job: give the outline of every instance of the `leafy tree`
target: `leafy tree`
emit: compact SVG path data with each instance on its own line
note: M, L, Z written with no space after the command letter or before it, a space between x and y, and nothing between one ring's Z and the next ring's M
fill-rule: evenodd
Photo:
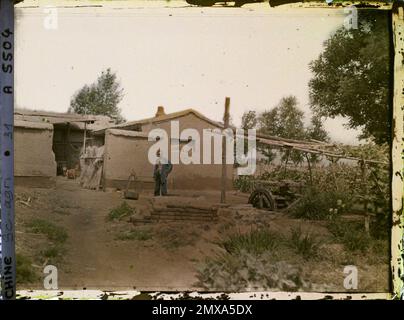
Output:
M295 96L288 96L283 98L282 98L280 102L276 108L278 113L278 120L279 122L276 127L278 135L285 138L296 139L303 139L305 134L303 120L304 112L300 110L297 106L298 102Z
M257 116L257 112L252 110L251 110L243 113L241 121L241 128L246 131L245 132L246 134L249 129L257 129L257 125L258 121ZM244 150L248 150L248 141L246 138L244 141ZM257 145L257 149L262 151L260 145Z
M102 72L95 83L88 85L84 85L79 91L75 93L71 100L68 112L75 112L81 114L85 114L104 115L109 116L115 119L117 123L123 122L124 118L122 117L120 108L117 106L123 97L123 91L115 73L111 72L110 67L108 69Z
M305 135L303 120L304 113L297 106L298 102L295 96L286 96L288 97L283 97L276 107L268 111L261 113L258 119L258 128L261 133L269 135L273 135L293 139L302 139Z
M324 128L322 119L320 116L316 114L312 116L310 125L309 126L306 130L306 138L309 139L325 142L328 142L330 139L328 132Z
M278 110L279 109L275 108L274 109L262 112L258 117L257 122L258 129L259 133L269 135L277 135L279 123ZM258 143L257 147L260 152L264 155L269 163L270 163L276 158L276 154L273 150L271 146L265 145L267 144Z
M257 119L257 115L256 111L246 111L242 116L241 124L241 128L245 130L252 129L256 128L258 120Z
M311 119L310 125L306 129L306 139L320 141L324 142L328 142L330 139L328 132L324 128L322 119L319 115L315 114L314 114ZM318 162L319 162L321 156L314 154L307 154L306 156L309 162L310 161L313 165Z
M319 115L332 118L342 116L348 119L347 127L361 129L362 133L360 138L370 138L379 144L390 141L390 116L389 112L390 80L390 62L389 21L387 12L373 11L358 11L358 29L340 27L324 44L324 50L317 59L310 63L310 68L314 75L309 84L311 106L314 112Z
M262 112L258 118L258 129L260 133L293 139L305 139L305 130L303 121L304 113L297 107L298 102L295 96L286 96L288 97L283 97L277 106L271 110ZM303 159L300 152L285 150L282 157L285 162L291 160L296 164L300 163ZM273 161L274 155L268 146L262 147L264 153L268 158Z
M329 140L329 136L323 126L322 118L316 114L312 116L310 125L306 128L303 122L304 113L298 107L298 102L295 96L287 96L282 98L280 102L273 109L264 111L258 115L256 111L248 111L243 114L241 124L242 129L250 129L255 128L261 134L293 139L312 139L325 142ZM292 160L296 165L303 161L303 154L298 151L282 150L283 155L282 157L284 161ZM266 157L269 162L273 161L276 155L272 147L262 143L258 143L257 147L262 154ZM318 161L318 157L309 154L309 158L312 163Z

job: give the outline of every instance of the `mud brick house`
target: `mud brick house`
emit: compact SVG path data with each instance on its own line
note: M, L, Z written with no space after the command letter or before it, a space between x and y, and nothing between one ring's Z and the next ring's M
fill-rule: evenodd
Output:
M178 112L166 114L163 107L159 107L154 117L125 123L94 132L94 135L104 136L104 163L102 184L104 188L124 188L130 173L135 173L142 187L150 189L153 185L153 167L148 158L148 150L156 142L148 140L148 135L151 130L158 128L166 130L169 140L169 151L174 139L171 130L171 120L179 121L179 133L186 129L196 129L202 138L204 129L223 129L223 125L210 119L193 109L188 109ZM222 164L213 164L214 145L212 141L211 146L212 164L203 164L203 144L200 148L200 164L175 164L168 180L168 187L172 189L209 189L216 190L220 189L221 184ZM233 165L227 164L227 185L231 189L233 178ZM180 149L186 144L192 140L179 141Z
M180 148L193 141L188 139L182 141L177 138L172 137L171 126L171 121L178 121L180 133L185 129L193 129L197 131L202 139L204 129L223 129L223 125L210 119L193 109L188 109L178 112L166 114L163 107L159 107L154 117L116 125L111 118L104 116L84 115L16 109L14 116L15 120L15 183L32 186L49 187L54 185L56 176L62 174L63 167L73 168L80 164L80 155L84 147L101 150L101 169L98 165L96 169L103 173L97 188L92 189L107 188L125 188L130 173L134 172L142 188L153 188L153 167L148 158L149 148L156 142L147 140L150 131L157 128L166 130L168 137L169 149L175 138ZM221 164L213 164L214 146L213 140L211 146L212 164L203 164L203 143L200 147L200 164L174 164L173 170L169 177L168 183L170 189L209 189L216 190L220 189L222 169ZM233 165L229 164L227 168L227 183L229 189L233 186ZM92 161L91 156L86 163ZM87 172L91 176L93 172Z
M16 109L14 115L15 127L14 125L15 145L15 183L34 186L48 187L54 185L55 176L62 173L63 167L72 168L76 166L79 162L79 156L85 140L87 144L103 145L103 137L93 137L91 133L95 130L113 125L114 123L111 118L104 116L83 115L66 113L47 112L22 109Z

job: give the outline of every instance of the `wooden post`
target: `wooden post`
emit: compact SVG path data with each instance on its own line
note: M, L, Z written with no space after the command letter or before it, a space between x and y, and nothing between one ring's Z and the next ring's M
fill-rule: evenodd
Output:
M288 147L286 150L286 151L285 167L284 168L284 177L283 177L285 180L287 171L287 166L289 159L290 154L290 150Z
M226 137L227 136L223 135L222 140L222 166L221 187L221 203L226 203L226 192L227 174L227 170L226 155L227 151L226 144ZM230 98L226 96L225 102L224 119L223 117L224 123L224 128L223 132L225 133L225 131L229 126L229 120L230 116L229 112L230 104Z
M311 188L313 186L313 182L312 171L310 160L308 154L309 153L305 153L305 156L308 164L309 174L310 184Z
M72 155L71 157L72 151L72 147L70 142L71 128L70 124L68 121L67 123L66 138L65 153L66 165L67 169L71 169L72 167Z
M86 128L87 123L85 120L84 125L84 130L83 145L83 152L85 152L86 146L86 134L87 126Z
M368 205L369 203L368 198L368 194L367 175L367 167L365 160L363 159L361 163L362 168L362 179L364 198L365 220L364 225L365 223L365 230L368 235L370 231L370 216L368 210Z

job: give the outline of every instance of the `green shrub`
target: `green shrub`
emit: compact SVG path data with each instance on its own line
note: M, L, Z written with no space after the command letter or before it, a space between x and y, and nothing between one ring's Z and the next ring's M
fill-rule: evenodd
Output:
M115 208L111 209L108 215L107 216L107 221L121 220L126 217L131 216L134 212L134 210L128 205L126 201L123 201L122 204Z
M318 220L327 219L331 219L335 216L339 215L347 210L350 205L349 196L344 193L324 190L320 190L315 187L311 187L306 190L302 197L296 205L292 207L289 211L293 217L301 219Z
M249 176L239 176L236 180L235 178L234 185L235 189L245 193L250 192L254 189L254 181L253 177Z
M16 280L18 284L31 283L37 280L38 277L32 267L32 263L30 259L29 258L17 253L16 256Z
M318 255L318 251L320 244L317 240L315 236L309 233L303 234L301 228L292 228L289 243L292 248L306 260L314 258Z
M266 253L256 256L243 251L239 254L235 255L227 253L220 254L212 258L207 258L205 262L198 270L197 276L198 282L196 285L209 290L235 292L250 290L278 290L287 291L310 290L310 286L303 278L300 268L291 265L283 261L274 261L272 254Z
M238 254L242 251L255 255L259 255L265 252L272 251L277 247L278 242L276 236L267 230L263 229L252 229L246 233L241 233L239 230L237 233L229 235L218 242L219 246L223 248L230 254L234 255Z
M49 240L62 244L63 243L67 240L68 236L67 232L66 232L65 228L56 225L48 221L41 219L34 219L28 224L28 228L34 233L38 234L42 234L46 235Z

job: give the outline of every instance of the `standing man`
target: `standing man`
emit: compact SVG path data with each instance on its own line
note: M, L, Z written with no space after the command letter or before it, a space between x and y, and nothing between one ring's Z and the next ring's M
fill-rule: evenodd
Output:
M155 188L154 195L157 196L161 196L159 195L166 196L167 194L167 178L173 167L170 161L166 159L163 159L160 155L160 150L158 150L157 153L157 160L154 169L153 177L155 181Z

